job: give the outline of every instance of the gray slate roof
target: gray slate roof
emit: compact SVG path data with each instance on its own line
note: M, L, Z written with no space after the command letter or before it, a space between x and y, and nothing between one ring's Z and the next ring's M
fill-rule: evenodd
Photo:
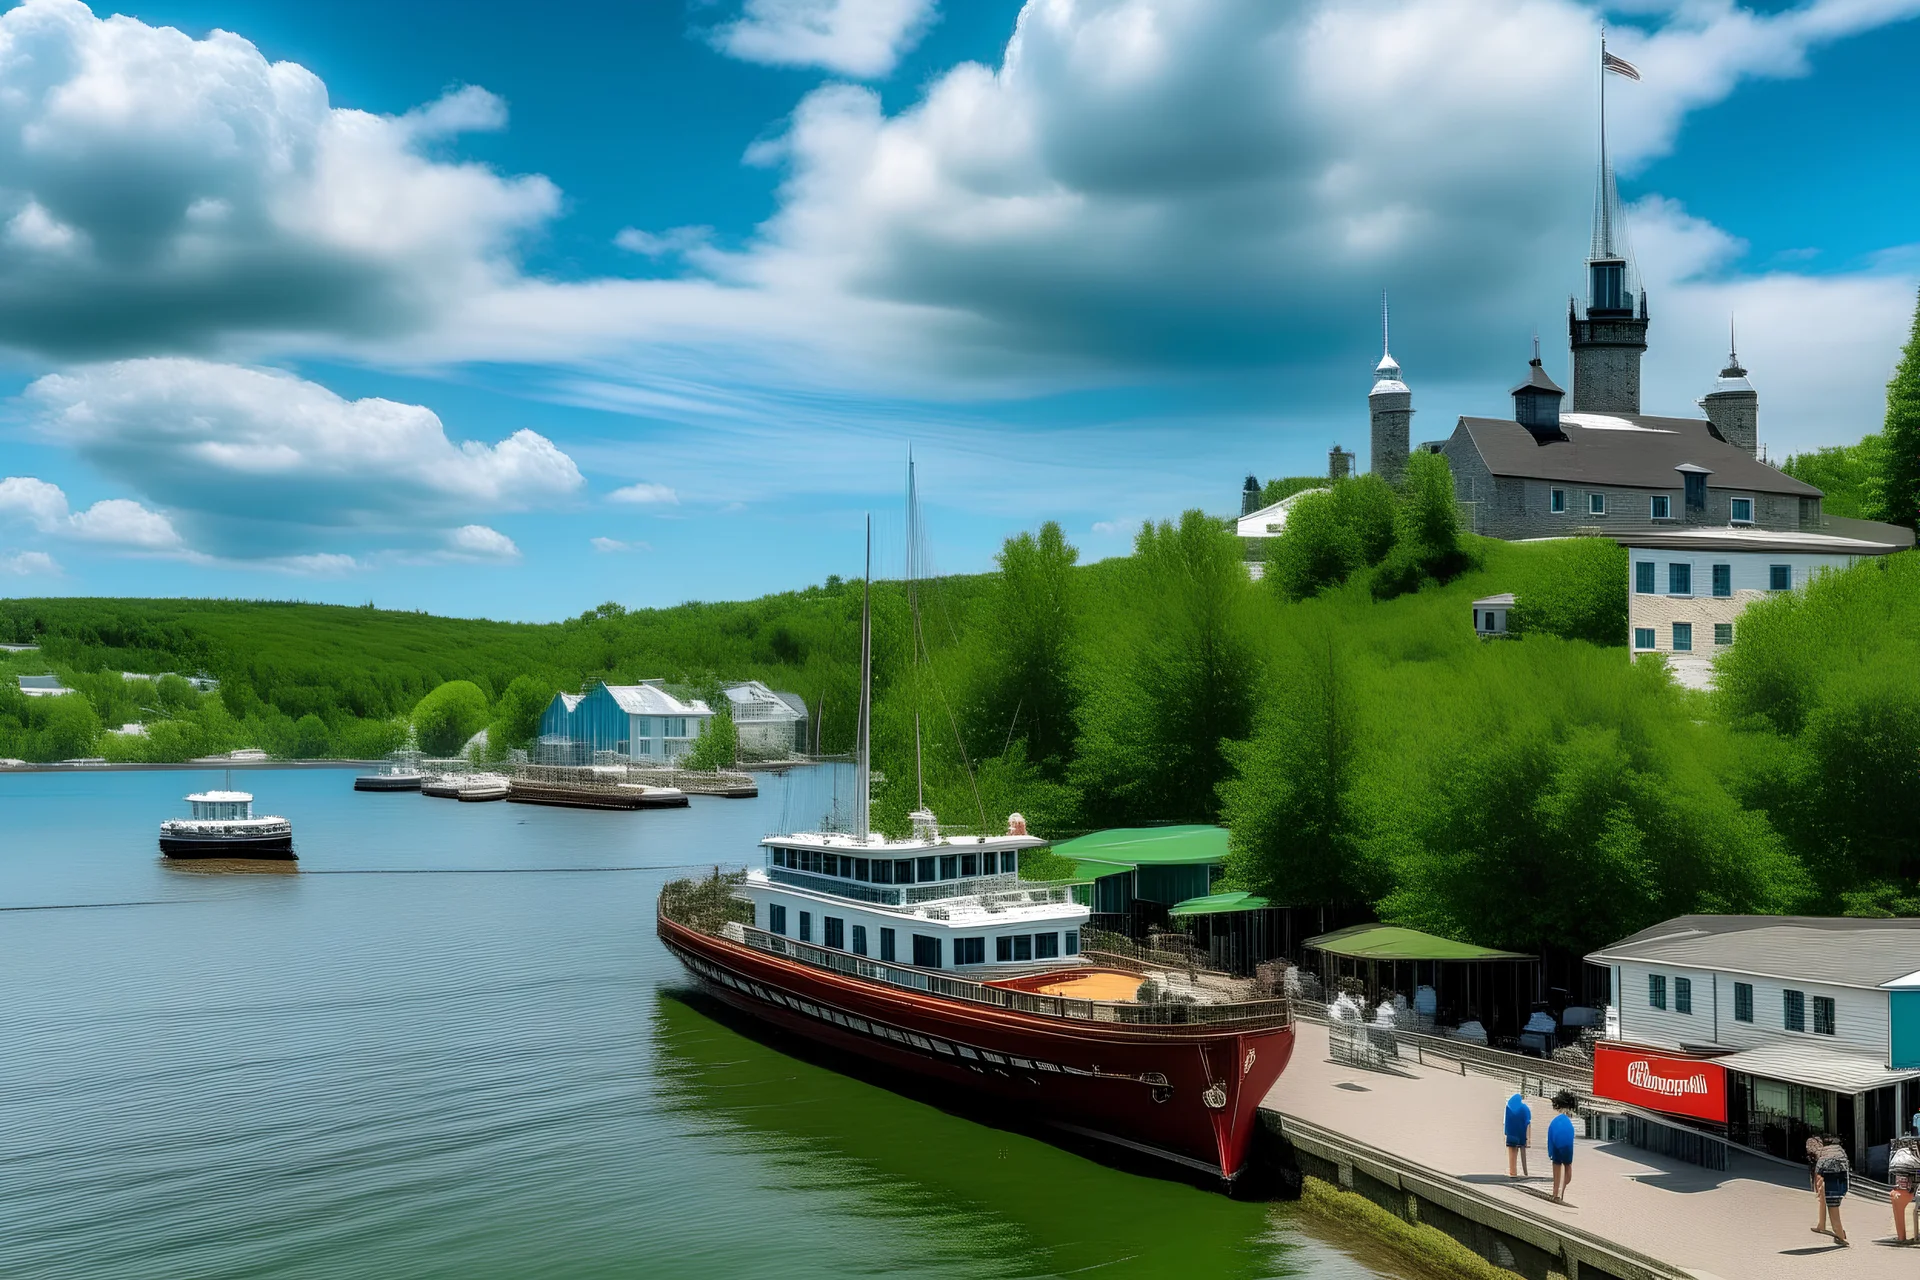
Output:
M1589 962L1606 963L1621 961L1672 965L1834 985L1873 988L1920 971L1920 918L1873 919L1834 917L1692 915L1673 918L1587 956Z
M1707 483L1713 488L1820 498L1823 491L1788 476L1723 440L1706 420L1633 415L1561 413L1560 438L1541 440L1515 420L1460 417L1454 438L1465 434L1492 474L1581 484L1671 490L1682 487L1677 467L1689 463L1712 471Z

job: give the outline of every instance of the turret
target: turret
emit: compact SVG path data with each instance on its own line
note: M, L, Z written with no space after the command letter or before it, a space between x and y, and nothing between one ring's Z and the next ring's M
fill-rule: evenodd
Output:
M1329 480L1336 483L1349 478L1352 472L1353 455L1336 443L1329 451L1329 463L1328 472Z
M1387 304L1383 293L1382 306L1383 356L1375 368L1375 380L1369 396L1370 424L1370 463L1373 473L1397 486L1403 479L1410 450L1410 426L1413 413L1410 388L1401 380L1401 369L1388 350Z
M1515 402L1515 420L1534 434L1537 439L1563 438L1560 421L1561 406L1564 393L1544 371L1536 337L1528 378L1510 390Z
M1720 373L1713 391L1699 401L1712 426L1723 439L1751 455L1757 455L1757 393L1748 380L1746 371L1740 364L1732 340L1730 327L1730 352L1726 367Z
M1249 515L1259 508L1262 491L1256 476L1249 474L1246 478L1243 486L1241 516Z

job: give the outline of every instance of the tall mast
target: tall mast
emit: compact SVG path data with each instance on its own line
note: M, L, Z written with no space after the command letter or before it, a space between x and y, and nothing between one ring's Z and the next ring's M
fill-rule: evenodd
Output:
M871 834L870 813L870 752L872 672L871 593L871 515L866 520L866 555L861 628L860 679L861 685L857 724L854 835L863 841Z
M919 697L920 619L917 601L917 565L918 519L915 465L910 445L908 463L906 529L906 581L910 618L912 652L911 660L914 677L915 704L914 715L916 786L916 810L924 810L924 775L922 763Z

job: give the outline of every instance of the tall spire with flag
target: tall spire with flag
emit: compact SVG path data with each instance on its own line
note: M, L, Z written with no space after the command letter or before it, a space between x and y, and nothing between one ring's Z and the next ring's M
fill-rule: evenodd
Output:
M1586 315L1570 305L1572 411L1636 415L1640 410L1639 361L1646 348L1647 304L1628 241L1627 227L1608 148L1605 91L1609 74L1640 80L1637 67L1607 50L1603 29L1600 45L1600 149L1587 275Z

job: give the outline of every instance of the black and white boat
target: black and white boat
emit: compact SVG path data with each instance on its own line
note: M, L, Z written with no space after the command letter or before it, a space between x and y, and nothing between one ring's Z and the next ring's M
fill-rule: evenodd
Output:
M216 790L187 795L191 817L163 822L160 829L160 849L166 857L177 859L226 858L295 860L289 820L282 817L252 815L253 794L228 790Z

